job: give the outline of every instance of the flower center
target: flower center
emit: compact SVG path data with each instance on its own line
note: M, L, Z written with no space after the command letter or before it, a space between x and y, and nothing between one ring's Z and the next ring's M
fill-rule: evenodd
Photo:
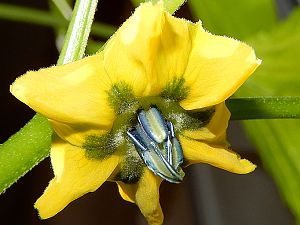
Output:
M138 121L136 125L128 130L127 133L130 138L136 147L138 153L148 168L163 179L173 183L178 183L183 180L184 174L180 166L183 162L183 152L180 143L176 137L172 122L165 120L157 108L151 107L148 111L143 110L139 111L137 115Z
M125 101L119 101L117 97L112 93L110 97L115 108L116 117L110 131L102 135L88 135L85 140L82 147L86 150L86 156L92 160L102 160L114 154L121 156L120 163L112 178L110 179L127 183L137 183L142 176L146 168L150 169L158 176L170 182L175 183L181 182L184 176L181 166L184 162L182 148L177 138L188 130L192 131L200 129L208 123L214 112L214 107L195 111L187 111L181 107L177 101L170 98L162 97L168 94L166 90L163 96L133 97L133 94L121 85L113 90L117 93L123 93Z

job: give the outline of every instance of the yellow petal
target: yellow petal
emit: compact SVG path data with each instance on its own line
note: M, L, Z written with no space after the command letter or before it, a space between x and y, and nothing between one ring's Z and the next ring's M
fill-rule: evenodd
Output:
M124 200L136 203L147 220L150 225L161 225L164 219L161 207L159 201L159 188L161 181L159 177L154 175L150 170L146 169L145 170L143 175L137 184L126 184L121 182L117 182L120 194Z
M53 120L49 120L56 134L62 139L68 142L73 145L78 146L76 147L81 147L86 140L86 137L93 135L99 136L107 133L107 130L102 128L97 128L92 126L88 126L84 124L71 124L71 125L59 122Z
M160 91L176 79L181 79L185 71L189 58L190 53L192 46L192 36L191 31L193 24L187 20L176 18L165 12L163 15L161 28L160 41L157 47L157 51L156 56L153 67L154 71L153 72L158 79L154 87L158 91Z
M215 111L211 119L207 125L197 130L191 131L193 130L187 130L183 132L183 135L192 139L198 140L201 141L211 142L217 144L222 144L226 143L226 131L228 126L228 122L230 117L230 112L227 108L224 102L215 106Z
M135 203L135 195L137 187L137 185L133 184L127 184L118 181L117 183L119 192L122 198L126 201L128 201L132 203Z
M53 144L51 151L51 160L55 176L55 177L49 184L42 196L36 201L35 206L39 212L40 217L44 219L54 216L68 205L69 203L87 193L95 191L110 176L116 167L119 161L119 157L114 155L111 156L103 160L93 160L86 158L84 150L61 141L58 141Z
M245 174L253 171L257 167L249 161L245 159L241 159L238 154L228 149L221 146L215 146L198 141L186 138L180 135L179 138L183 149L184 157L188 163L192 164L197 163L206 163L211 165L228 171L234 173L241 174Z
M107 101L107 95L106 91L111 88L111 83L103 68L103 58L101 53L72 63L60 66L56 66L40 70L35 72L31 71L17 79L11 86L11 92L20 100L41 114L54 121L67 124L74 129L73 133L78 133L82 127L100 130L109 130L114 119L114 113Z
M104 63L106 71L110 75L113 82L123 81L132 86L134 91L137 96L142 96L149 95L151 88L152 62L154 62L156 55L155 47L159 41L160 25L162 14L162 9L161 4L153 5L150 3L146 3L136 9L134 13L119 29L106 45L104 51Z
M190 89L188 97L180 103L186 109L194 109L212 106L224 101L234 93L253 72L261 62L256 57L253 49L247 45L231 38L213 35L207 32L202 28L199 22L197 27L195 25L195 36L193 41L193 45L188 64L184 76L187 85Z
M106 70L111 77L113 81L124 81L132 86L137 96L154 96L160 93L167 83L178 77L182 77L187 64L188 59L191 48L190 28L191 24L185 20L180 19L173 17L164 10L163 2L161 1L155 5L150 2L142 4L138 7L134 13L121 27L106 46L104 52L105 66Z

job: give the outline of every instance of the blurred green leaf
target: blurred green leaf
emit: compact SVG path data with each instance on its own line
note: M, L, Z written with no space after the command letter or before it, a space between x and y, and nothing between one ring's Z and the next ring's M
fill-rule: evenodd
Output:
M163 0L166 11L167 11L172 14L180 8L181 6L187 0ZM131 0L131 1L134 5L136 7L140 5L140 3L151 1L151 2L156 3L160 1L162 1L160 0Z
M263 64L239 92L239 96L264 95L281 95L300 96L300 67L299 63L300 55L300 9L298 8L286 21L279 25L270 32L258 35L254 38L250 39L251 44L256 49L257 55L263 59ZM258 121L244 122L244 125L250 137L258 148L263 161L265 165L272 173L285 199L295 216L298 224L300 224L300 135L300 120L269 120L267 121ZM300 108L300 104L296 105Z
M262 64L248 81L245 86L249 93L265 95L283 95L300 96L300 65L299 61L300 57L300 8L296 8L287 20L280 23L272 31L259 34L253 37L248 38L247 43L253 46L256 52L257 56L263 60Z
M192 13L196 19L202 20L204 27L214 34L225 35L240 39L244 39L260 31L270 29L275 25L277 20L276 15L274 0L244 0L240 1L232 0L189 0L188 3Z
M278 22L274 19L275 11L271 1L267 0L237 1L231 0L220 0L216 1L200 0L190 0L193 11L197 17L204 21L204 25L210 32L236 37L248 43L254 47L258 57L264 61L255 73L242 87L235 96L258 96L262 95L273 96L278 96L282 95L291 96L300 96L300 66L299 62L300 56L300 9L296 9L285 22ZM247 133L257 147L265 166L272 174L285 200L296 217L298 224L300 224L300 138L300 120L254 120L243 122Z

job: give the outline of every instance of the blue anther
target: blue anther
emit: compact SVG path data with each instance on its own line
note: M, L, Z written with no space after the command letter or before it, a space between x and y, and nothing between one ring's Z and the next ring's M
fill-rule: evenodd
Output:
M173 183L177 183L181 182L184 176L184 173L180 167L183 161L183 154L181 146L175 135L174 127L172 123L168 121L165 121L163 117L160 113L156 108L151 108L147 111L142 110L138 114L138 122L136 126L126 132L131 140L132 140L136 147L141 158L149 169L162 178L168 181Z

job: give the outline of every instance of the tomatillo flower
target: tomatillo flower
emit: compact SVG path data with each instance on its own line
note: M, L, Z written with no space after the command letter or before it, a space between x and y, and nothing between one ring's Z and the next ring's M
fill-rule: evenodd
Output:
M11 87L11 92L19 99L41 114L48 118L57 134L53 141L51 152L51 160L55 176L35 205L43 219L54 216L74 200L85 194L96 190L107 180L116 182L120 193L124 200L136 203L150 225L163 224L163 215L159 201L159 187L162 180L177 183L183 180L184 174L182 168L194 163L206 163L234 173L244 174L255 170L255 165L233 152L226 140L226 131L230 114L223 102L234 93L256 68L260 63L251 47L234 39L210 34L203 29L200 22L194 24L183 19L176 18L164 11L163 2L157 4L147 3L141 5L108 42L103 51L97 54L69 64L42 69L36 72L31 71L17 79Z

